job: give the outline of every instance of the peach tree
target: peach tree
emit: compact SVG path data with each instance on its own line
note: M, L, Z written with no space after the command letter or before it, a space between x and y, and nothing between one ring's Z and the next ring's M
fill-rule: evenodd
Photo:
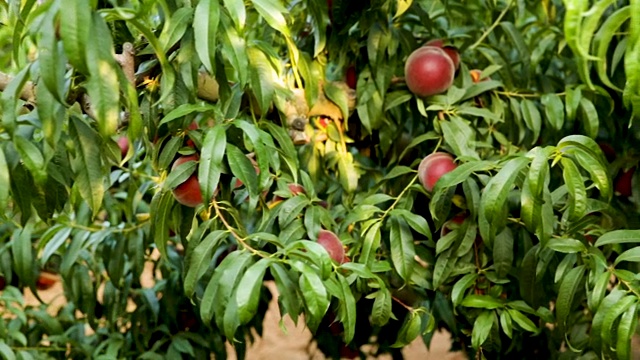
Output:
M331 358L388 353L401 358L400 349L419 337L428 345L437 328L452 333L452 346L475 358L631 358L630 342L638 320L640 241L640 179L637 175L640 107L640 1L547 0L543 1L369 0L364 1L208 0L26 0L0 3L0 108L0 306L7 314L0 323L0 354L5 358L126 358L226 357L225 341L231 343L241 358L255 335L261 335L264 316L272 295L264 282L276 284L280 314L307 325L322 352ZM21 290L29 288L38 296L38 276L45 270L59 273L67 302L59 309L25 306Z

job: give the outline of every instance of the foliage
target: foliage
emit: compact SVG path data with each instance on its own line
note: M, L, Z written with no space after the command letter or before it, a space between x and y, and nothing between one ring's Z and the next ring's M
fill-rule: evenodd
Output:
M369 0L365 1L183 0L29 0L0 3L0 69L13 76L3 84L0 131L0 248L0 273L9 285L0 296L0 304L13 315L0 322L0 354L6 358L46 356L51 358L126 357L226 356L224 342L231 341L240 355L261 323L271 294L262 281L275 281L281 314L306 323L323 351L331 357L375 340L377 352L399 354L399 349L421 335L428 345L435 328L446 328L453 334L453 345L478 358L630 358L630 338L635 331L640 287L638 272L640 232L640 188L637 174L640 106L640 1L541 1ZM453 86L445 93L420 100L404 85L404 61L414 49L438 37L459 48L462 60ZM53 317L40 308L24 308L18 288L36 289L37 274L44 268L59 271L69 303ZM423 157L438 150L453 154L458 164L428 193L418 181L417 167ZM195 174L205 203L191 209L176 202L172 190ZM316 241L321 228L335 232L347 250L349 261L338 265ZM146 288L139 280L147 262L160 272L154 285ZM629 197L619 189L622 174L631 169ZM357 75L355 98L344 82L353 69ZM200 157L171 169L175 158L196 153ZM116 141L125 135L131 145L122 152ZM480 79L474 79L469 69L482 69ZM292 191L291 184L301 184L304 191Z

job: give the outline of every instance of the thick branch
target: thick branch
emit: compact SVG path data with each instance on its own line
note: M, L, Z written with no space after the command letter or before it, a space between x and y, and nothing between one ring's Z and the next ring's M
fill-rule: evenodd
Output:
M126 77L131 84L135 86L135 50L133 44L127 42L123 44L122 54L116 54L115 57L116 60L120 65Z

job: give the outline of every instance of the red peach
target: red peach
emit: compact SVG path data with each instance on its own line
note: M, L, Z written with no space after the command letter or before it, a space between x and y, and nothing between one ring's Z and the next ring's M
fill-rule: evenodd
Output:
M200 185L197 177L197 173L195 171L188 179L176 187L173 192L175 199L181 204L190 207L196 207L202 203L203 201ZM192 160L197 161L199 157L195 154L187 156L183 156L177 159L172 166L172 171L179 166L179 165Z
M449 56L440 48L429 46L416 49L408 58L405 64L405 80L408 87L411 92L420 97L425 97L441 93L447 90L452 84L454 79L455 67L453 62Z
M450 154L442 152L436 152L425 157L421 162L418 169L419 179L421 183L428 192L432 191L435 185L440 178L447 173L455 169L457 166L454 161L454 159Z
M319 232L317 242L326 249L330 256L333 260L340 264L344 263L345 257L345 252L342 243L336 234L332 232L327 230L321 229Z

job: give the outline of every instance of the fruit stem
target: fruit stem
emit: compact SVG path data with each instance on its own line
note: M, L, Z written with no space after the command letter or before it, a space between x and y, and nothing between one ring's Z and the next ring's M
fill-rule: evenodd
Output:
M267 257L259 251L250 246L245 240L245 239L238 235L235 228L230 225L222 214L222 213L217 201L214 198L211 202L215 210L216 215L221 221L225 227L232 235L244 248L248 250L255 255L265 258Z
M506 7L505 8L499 15L492 25L487 29L477 41L467 49L472 50L479 46L491 32L495 29L502 19L507 13L511 7L514 0L510 0Z

